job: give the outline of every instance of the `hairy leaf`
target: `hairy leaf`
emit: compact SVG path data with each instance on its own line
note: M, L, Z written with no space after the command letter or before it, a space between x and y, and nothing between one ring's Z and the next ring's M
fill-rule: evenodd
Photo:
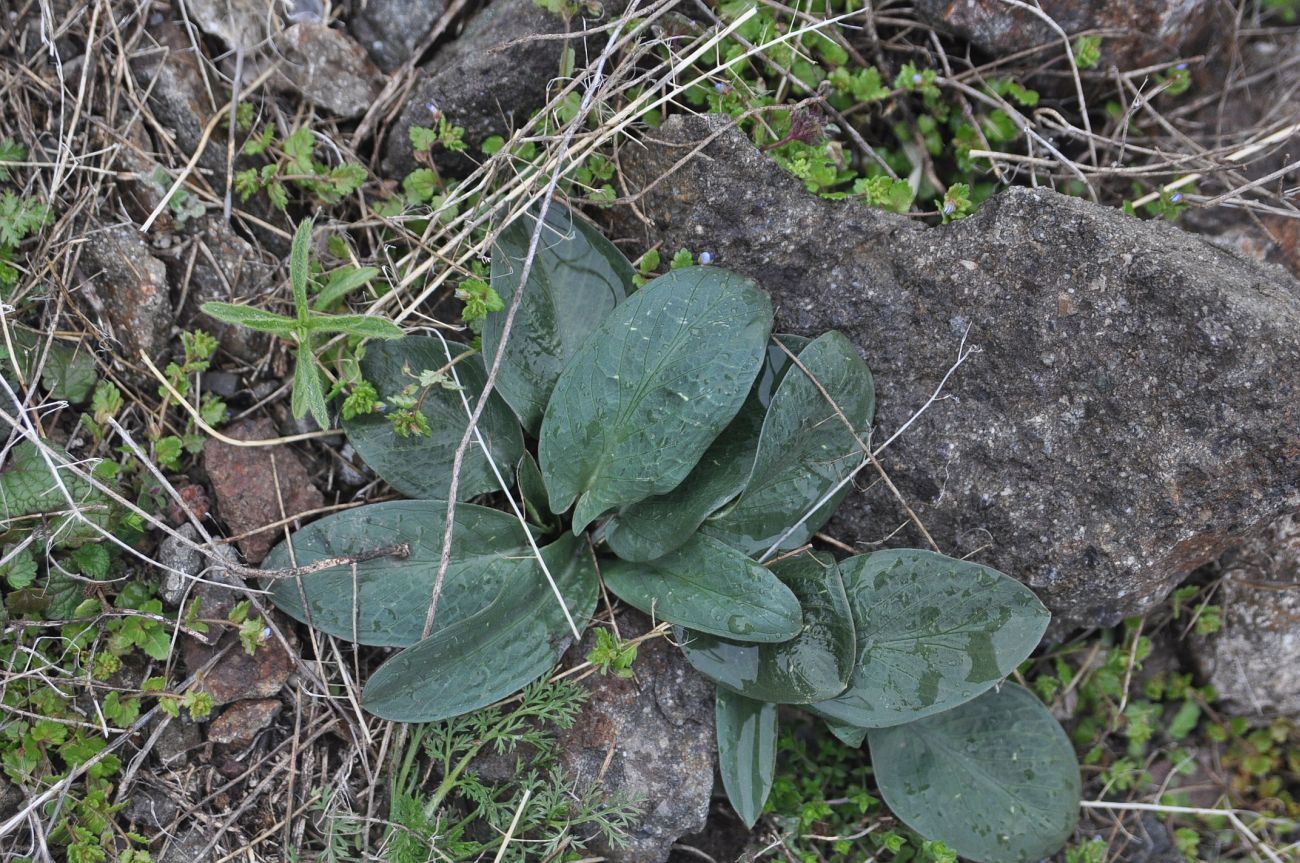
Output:
M388 555L356 563L355 574L351 565L342 565L301 577L301 594L297 579L271 579L265 585L273 602L291 616L329 634L364 644L400 647L416 643L421 636L442 549L446 504L439 501L394 501L344 511L316 520L292 535L293 559L286 544L277 545L262 564L265 569L288 568L293 560L300 566L326 559L358 555L407 543L410 555L404 558ZM505 585L524 583L539 570L520 523L512 515L462 502L457 508L450 561L435 618L435 632L474 615ZM302 594L306 594L309 615L303 611Z
M291 410L294 418L303 418L309 411L320 428L325 429L330 427L328 408L319 370L310 347L301 344L296 351L294 381L291 396Z
M405 334L401 328L387 319L364 315L333 315L313 314L307 320L307 331L314 333L339 333L361 337L387 339L399 339Z
M57 480L34 442L23 440L9 450L7 462L0 474L0 542L10 541L21 536L23 531L40 527L49 538L50 548L73 547L102 538L99 529L107 529L110 523L110 499L87 481L75 475L71 468L63 467L57 456L51 455L51 460L58 472ZM20 519L21 516L44 515L43 519Z
M573 640L563 612L540 570L535 568L492 590L480 589L480 597L493 597L479 613L439 629L436 633L392 657L372 675L363 692L363 705L372 713L388 720L407 722L436 722L486 707L549 672ZM595 609L599 582L588 540L567 534L542 552L570 613L581 630Z
M898 725L950 709L985 692L1012 671L1037 646L1051 615L1027 587L991 568L921 550L888 550L846 559L839 564L854 617L858 657L849 688L837 698L815 704L812 712L846 724L868 728Z
M747 644L697 632L685 633L678 638L684 653L695 668L720 686L752 699L773 703L802 704L833 698L845 690L856 659L853 618L837 565L829 555L806 552L772 564L771 571L792 591L802 607L802 629L794 639L776 644Z
M625 560L644 561L659 557L684 543L708 516L742 491L752 470L764 421L773 396L791 365L788 353L778 344L769 344L763 365L739 413L710 446L685 480L670 492L652 497L626 507L606 525L606 540L612 551ZM797 355L810 340L790 335L774 335L775 339Z
M752 642L781 642L798 636L802 626L801 611L796 595L772 572L714 539L698 534L679 549L648 563L633 563L616 560L602 561L602 573L606 586L622 600L655 617L699 632Z
M547 403L563 368L589 335L616 306L624 300L634 272L624 256L594 228L556 202L548 210L527 285L506 346L506 353L498 377L498 388L530 434L537 436ZM508 306L520 286L520 278L537 217L528 215L514 221L501 232L492 253L491 286ZM502 312L486 316L481 337L486 364L490 366L499 349L506 315Z
M684 479L708 447L739 410L759 369L772 321L770 298L750 281L718 269L693 266L657 278L616 308L580 347L558 381L543 420L539 448L539 461L554 512L564 512L576 500L572 529L579 532L604 511L672 490Z
M208 302L201 305L201 309L204 313L225 323L238 325L258 331L270 333L279 337L291 338L297 329L297 320L279 314L252 307L221 302Z
M736 503L705 522L704 530L747 554L760 555L776 542L864 459L863 450L835 409L835 404L864 441L874 413L874 385L870 372L847 337L833 331L820 336L800 352L797 360L807 370L792 368L778 387L764 421L753 469ZM789 548L805 544L830 517L839 501L833 497L789 535L782 545Z
M375 472L400 492L413 498L446 499L454 456L469 419L459 393L434 385L424 394L420 412L427 418L432 435L402 437L381 413L364 414L342 423L351 443ZM374 385L381 400L387 403L411 384L417 384L420 371L437 371L469 349L464 345L431 337L407 336L399 340L370 344L360 365L364 379ZM510 409L493 393L478 426L502 476L508 478L523 453L522 433ZM474 441L465 453L460 482L460 499L498 490L498 482L480 446ZM453 366L472 408L487 378L479 356L472 356Z
M1051 857L1073 834L1079 811L1081 784L1074 749L1062 728L1033 693L1009 683L957 708L906 725L868 731L871 758L877 782L890 809L912 828L930 839L941 840L963 857L982 863L1027 863Z
M743 822L752 829L761 814L774 779L777 743L777 706L773 704L752 700L720 688L716 695L715 718L720 771L728 798Z

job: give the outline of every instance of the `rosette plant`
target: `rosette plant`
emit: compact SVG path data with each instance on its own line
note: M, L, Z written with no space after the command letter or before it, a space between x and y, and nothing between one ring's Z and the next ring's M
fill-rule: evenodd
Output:
M924 550L887 550L837 560L809 545L843 498L863 460L875 405L872 376L854 346L837 331L811 338L774 334L771 300L754 282L715 266L678 268L636 289L629 261L591 226L555 204L543 219L523 217L502 230L492 255L491 284L516 315L505 339L506 310L484 320L481 353L439 336L412 336L368 345L360 369L377 396L372 410L343 421L349 440L375 472L409 500L372 504L325 517L300 530L269 555L268 567L326 565L308 575L265 582L277 607L325 633L364 644L398 648L365 685L363 707L381 717L404 722L433 722L485 707L550 672L595 612L600 583L625 603L673 626L689 663L717 684L716 720L721 773L735 810L751 826L760 815L773 778L779 705L795 705L821 718L850 746L868 742L876 779L889 807L917 832L980 861L1035 861L1057 850L1074 830L1080 792L1078 768L1065 733L1033 694L1005 680L1038 644L1050 615L1026 587L996 570ZM454 455L473 411L482 409L460 471L450 547L444 547ZM496 387L479 406L488 371L501 352ZM537 250L525 284L520 278L535 231ZM414 411L420 422L394 422L393 414Z

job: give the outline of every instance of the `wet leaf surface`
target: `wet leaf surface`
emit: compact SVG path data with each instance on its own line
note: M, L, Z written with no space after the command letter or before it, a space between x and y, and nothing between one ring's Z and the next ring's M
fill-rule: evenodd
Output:
M778 720L776 705L752 700L720 688L716 697L716 726L720 772L728 798L743 822L752 829L761 814L774 779L776 759Z

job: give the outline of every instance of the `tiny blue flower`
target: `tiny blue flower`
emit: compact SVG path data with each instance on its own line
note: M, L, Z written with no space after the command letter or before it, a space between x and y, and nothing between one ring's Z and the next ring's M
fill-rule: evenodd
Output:
M726 92L728 88L726 83L719 81L714 84L715 91L721 94Z
M709 265L713 260L713 255L707 251L699 253L699 263L702 265Z
M923 81L923 75L920 73L914 73L912 76L912 82L915 84L921 84Z
M1184 62L1182 63L1178 63L1174 68L1179 71L1183 71L1188 68L1188 64Z
M955 210L955 204L950 201L944 204L942 209L943 215L951 215Z
M1170 202L1177 204L1183 200L1183 196L1181 192L1175 192L1170 195Z
M441 113L435 101L431 100L426 103L426 107L430 114L436 116Z

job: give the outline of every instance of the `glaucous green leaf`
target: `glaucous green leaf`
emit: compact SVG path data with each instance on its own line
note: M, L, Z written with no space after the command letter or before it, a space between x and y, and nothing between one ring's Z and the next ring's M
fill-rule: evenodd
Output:
M480 589L480 596L493 598L478 613L439 629L435 634L393 656L373 674L363 691L363 707L386 720L408 722L436 722L483 708L515 692L550 671L573 639L559 603L539 568L534 568L492 590ZM598 577L588 539L567 534L542 551L573 620L583 629L594 610L598 593Z
M508 340L505 357L498 375L497 387L531 435L537 435L547 403L565 365L589 335L625 297L635 271L620 251L594 228L558 203L550 204L529 279ZM537 218L530 214L511 223L500 234L492 251L491 286L508 307L520 284L520 277ZM497 355L506 316L504 311L486 316L481 339L487 366Z
M719 685L748 698L771 703L804 704L836 697L846 688L856 657L853 618L835 560L828 555L805 552L772 564L770 570L793 592L802 609L802 629L794 639L774 644L748 644L697 632L680 633L678 640L686 657L696 669Z
M544 483L542 479L540 469L530 452L524 451L516 470L517 485L526 518L532 523L545 528L559 527L559 519L551 513Z
M1007 675L1036 648L1051 616L1027 587L994 569L931 552L916 550L886 550L842 560L839 566L854 617L858 657L848 689L838 697L812 705L812 712L849 725L868 728L893 726L945 711L981 695Z
M1063 729L1036 697L1022 687L1008 684L953 709L912 723L868 731L872 765L885 802L900 819L928 839L941 840L963 857L981 863L1028 863L1052 857L1074 833L1082 791L1075 752Z
M322 430L330 427L328 408L319 370L311 349L301 344L296 351L294 379L291 397L291 411L294 417L300 419L310 412L315 421Z
M847 338L834 330L815 339L797 355L809 374L792 368L778 387L764 421L752 470L736 503L705 521L704 530L750 555L761 555L841 480L848 476L863 459L862 448L810 376L825 389L864 441L874 413L874 386L871 373ZM838 501L832 500L822 506L783 542L787 549L805 544L830 517Z
M380 317L363 315L323 314L313 314L308 317L306 325L309 332L322 334L339 333L366 338L395 339L401 338L404 334L403 330L391 321Z
M698 534L680 548L654 561L636 564L615 559L602 560L602 575L606 586L622 600L656 618L704 633L750 642L781 642L798 636L802 626L801 608L795 594L771 571L714 539Z
M829 720L823 720L827 728L838 740L851 748L861 748L867 734L867 729L846 725Z
M764 420L775 391L791 365L788 353L776 344L769 344L759 373L744 403L735 418L710 446L684 481L668 493L651 497L626 507L607 523L605 539L611 550L625 561L651 561L684 543L710 514L737 495L743 489L752 469ZM796 355L810 341L799 336L773 335Z
M545 413L539 444L539 461L554 512L564 512L576 500L572 529L578 532L607 510L672 490L684 479L716 437L737 414L758 371L772 323L770 298L749 280L712 266L679 269L655 279L618 306L581 346L559 378Z
M368 413L342 422L350 442L374 471L402 494L421 499L446 499L454 456L469 419L459 393L434 385L420 405L433 434L402 437L382 414ZM360 365L364 379L374 385L381 400L387 403L409 385L416 384L420 371L437 371L469 349L465 345L430 337L407 336L399 340L369 344ZM509 407L493 394L478 426L503 477L509 477L524 451L521 429ZM473 441L465 454L460 481L460 500L498 489L498 482L481 448ZM486 373L479 355L457 362L454 368L472 408L485 383Z
M292 559L300 566L322 560L409 544L409 557L387 556L357 563L354 576L352 566L339 566L301 577L301 585L311 615L305 614L297 579L270 579L265 585L273 602L289 615L333 636L360 643L387 646L408 646L420 640L442 549L446 507L442 501L393 501L347 510L316 520L292 535L293 559L285 542L275 547L262 564L267 569L289 568ZM457 507L451 558L435 618L435 632L480 612L502 585L523 583L540 571L519 521L509 514L461 502Z
M777 743L777 705L752 700L720 688L716 693L715 719L720 771L729 801L747 827L753 827L761 814L774 780Z

